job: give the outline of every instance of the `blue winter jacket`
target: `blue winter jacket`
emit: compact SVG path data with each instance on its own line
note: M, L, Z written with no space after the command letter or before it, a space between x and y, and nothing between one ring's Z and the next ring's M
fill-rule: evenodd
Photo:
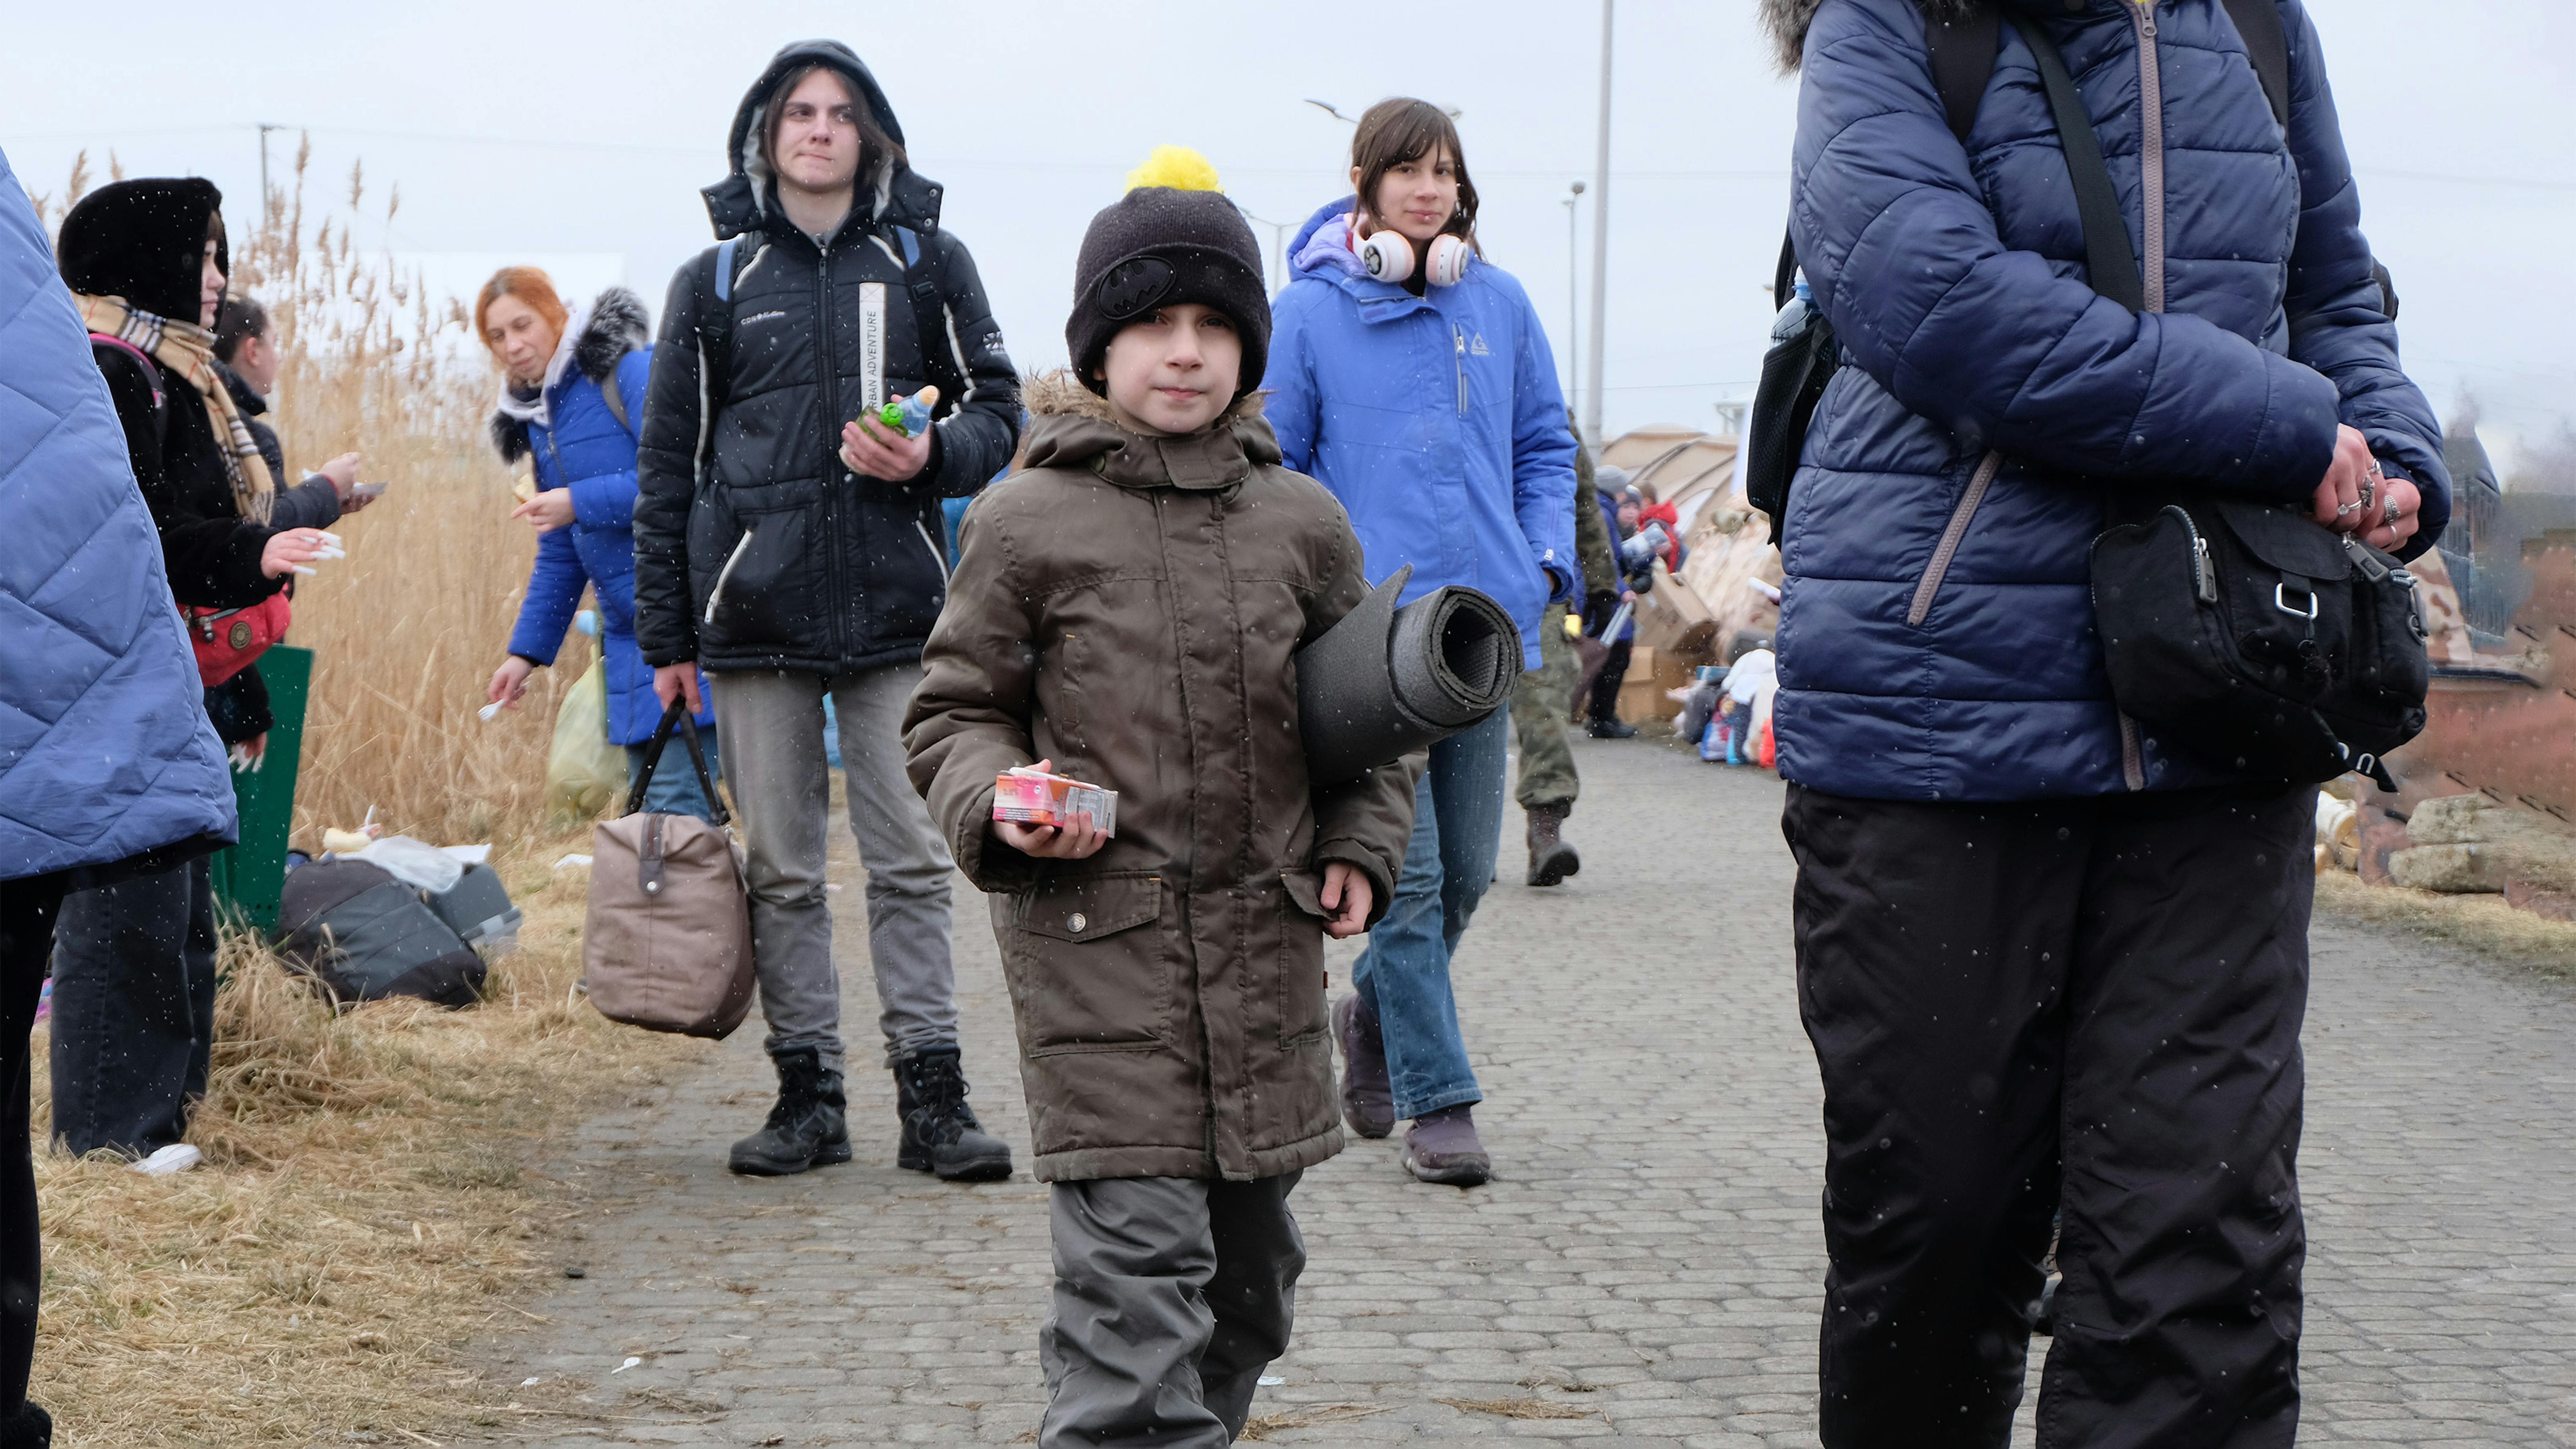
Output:
M543 534L508 652L540 665L552 665L587 585L597 598L610 740L621 745L648 743L664 713L635 636L633 515L638 493L636 428L640 428L652 351L642 301L626 288L609 288L593 304L577 335L564 339L573 361L547 389L549 427L495 413L492 429L506 460L529 454L539 490L570 489L576 518L572 526ZM627 422L622 425L607 404L602 385L618 387ZM701 727L713 724L711 709L696 718Z
M2090 796L2221 783L2229 777L2144 736L2131 774L2092 619L2087 558L2108 498L2193 486L2284 503L2304 503L2328 467L2339 421L2361 430L2391 473L2415 480L2424 498L2409 556L2432 545L2450 511L2437 422L2399 366L2394 326L2384 315L2317 35L2298 0L2279 0L2291 50L2291 120L2285 137L2221 0L2002 0L2047 27L2086 101L2160 312L2134 314L2092 292L2067 165L2030 51L2010 25L1966 147L1951 132L1930 74L1923 16L1913 0L1806 0L1767 7L1784 46L1807 23L1790 221L1798 253L1844 352L1811 426L1786 515L1776 731L1782 775L1823 792L1884 799L1981 800ZM1990 448L2007 460L1972 518L1919 626L1907 616L1975 469ZM2141 45L2152 44L2161 88L2162 195L2145 193ZM2162 267L2145 252L2151 217L2162 225Z
M131 472L123 433L83 326L56 269L53 250L4 154L0 156L0 540L0 787L0 881L115 864L148 852L210 847L236 837L235 799L224 755L204 708L204 691L174 603L155 526Z
M1265 408L1289 468L1316 478L1341 501L1363 546L1365 573L1375 583L1408 562L1415 566L1400 603L1452 584L1475 587L1504 605L1519 626L1528 669L1539 668L1539 622L1545 606L1580 587L1571 526L1575 452L1546 336L1523 289L1507 272L1479 260L1456 286L1428 288L1425 298L1365 275L1348 244L1349 198L1319 208L1290 247L1295 276L1274 305Z

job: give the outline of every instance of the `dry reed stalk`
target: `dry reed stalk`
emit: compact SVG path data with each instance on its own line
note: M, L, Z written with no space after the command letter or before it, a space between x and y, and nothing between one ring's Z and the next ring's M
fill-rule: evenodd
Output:
M1463 1411L1518 1420L1574 1420L1594 1417L1597 1411L1549 1400L1529 1398L1485 1399L1436 1398L1435 1402Z
M1346 1403L1288 1410L1249 1419L1237 1442L1270 1442L1273 1435L1290 1430L1352 1422L1391 1412L1392 1405Z
M581 1210L577 1198L524 1166L570 1120L701 1060L703 1045L614 1027L570 995L587 890L579 872L549 873L545 863L580 839L562 836L495 859L527 914L520 951L495 962L485 1005L462 1013L392 1001L338 1014L251 942L228 941L211 1086L189 1133L210 1159L193 1173L148 1180L103 1157L83 1161L39 1150L36 1167L45 1238L46 1284L31 1396L55 1413L67 1443L161 1446L305 1443L355 1433L448 1435L493 1422L502 1394L479 1387L459 1364L459 1346L496 1319L521 1322L509 1300L551 1278L550 1242ZM49 1120L49 1094L44 1071L35 1072L35 1122Z

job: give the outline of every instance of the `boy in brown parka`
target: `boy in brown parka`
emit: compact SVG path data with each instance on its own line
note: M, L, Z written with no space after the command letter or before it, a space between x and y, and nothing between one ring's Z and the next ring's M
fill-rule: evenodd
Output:
M1322 938L1362 932L1389 901L1410 832L1417 758L1325 791L1308 783L1292 658L1364 598L1361 549L1340 506L1317 482L1286 470L1252 390L1262 375L1270 326L1257 245L1233 205L1216 192L1140 186L1094 219L1081 252L1068 342L1075 369L1031 384L1023 470L985 491L963 521L961 558L905 724L911 771L962 870L989 895L1016 1018L1039 1179L1053 1182L1054 1302L1040 1341L1051 1396L1040 1445L1224 1446L1244 1427L1261 1369L1286 1348L1303 1248L1286 1200L1303 1170L1341 1149L1327 1029ZM992 821L996 773L1034 763L1120 793L1115 835Z

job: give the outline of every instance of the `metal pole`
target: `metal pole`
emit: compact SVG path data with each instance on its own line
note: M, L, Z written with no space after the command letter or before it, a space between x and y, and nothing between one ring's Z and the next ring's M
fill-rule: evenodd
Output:
M1601 66L1594 202L1595 206L1591 296L1592 313L1589 338L1585 434L1596 449L1602 445L1603 390L1606 308L1606 272L1612 77L1613 0L1602 0Z
M1581 377L1578 362L1579 349L1577 345L1580 327L1578 298L1579 254L1577 223L1577 203L1586 186L1580 179L1570 183L1569 194L1563 203L1568 211L1569 250L1568 263L1569 307L1569 327L1566 337L1567 363L1567 391L1570 398Z

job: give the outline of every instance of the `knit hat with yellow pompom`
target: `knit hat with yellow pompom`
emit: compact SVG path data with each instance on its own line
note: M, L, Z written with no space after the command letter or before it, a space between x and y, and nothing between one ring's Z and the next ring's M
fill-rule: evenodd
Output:
M1234 322L1244 354L1235 395L1252 392L1262 381L1272 324L1258 245L1235 205L1222 194L1214 166L1201 154L1186 147L1160 146L1128 176L1130 191L1092 219L1078 257L1073 308L1066 327L1067 348L1077 376L1097 394L1106 386L1096 374L1111 338L1122 328L1164 306L1196 302L1221 312Z

